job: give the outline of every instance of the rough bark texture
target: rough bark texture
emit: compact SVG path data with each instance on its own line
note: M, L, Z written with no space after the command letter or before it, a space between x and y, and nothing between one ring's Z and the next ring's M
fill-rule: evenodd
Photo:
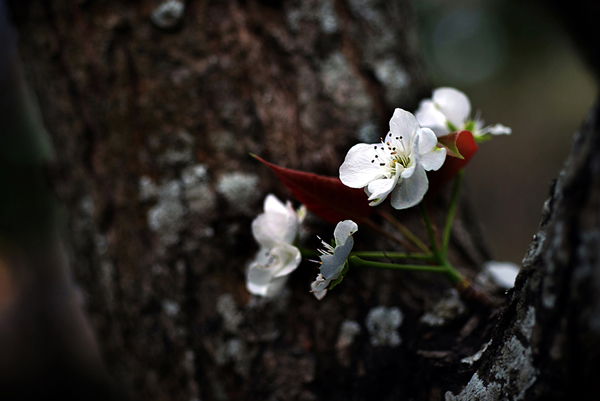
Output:
M429 275L355 270L320 303L307 292L317 270L306 262L291 276L286 291L272 302L249 296L244 287L246 263L256 250L249 228L267 192L287 196L268 170L247 156L250 151L282 166L334 175L347 149L358 141L376 141L386 130L394 106L414 110L418 100L429 94L417 53L408 1L361 0L293 1L188 1L181 19L164 19L157 1L55 1L15 2L21 54L30 83L35 89L58 155L52 171L56 192L69 210L68 233L72 271L84 295L86 308L110 373L134 399L203 400L422 400L457 399L531 399L562 395L595 376L598 345L598 286L599 134L596 110L577 137L572 155L548 202L545 221L531 248L508 307L498 322L498 310L462 302L443 279ZM487 256L471 220L465 219L456 224L452 261L470 276ZM313 235L331 236L332 228L309 218L303 241L309 248L318 245ZM356 243L392 248L361 227ZM401 216L417 230L419 220L410 210ZM492 338L481 360L477 352Z

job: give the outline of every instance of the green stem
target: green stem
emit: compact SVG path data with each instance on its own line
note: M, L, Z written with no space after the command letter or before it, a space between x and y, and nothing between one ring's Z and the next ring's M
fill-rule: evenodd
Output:
M430 261L436 261L435 256L431 254L413 253L398 252L378 251L359 251L357 252L352 252L351 255L354 256L370 258L379 258L402 259L408 259Z
M445 270L446 277L447 277L450 282L454 285L458 287L460 283L461 284L464 283L465 278L456 270L454 268L450 263L445 260L444 260L442 265Z
M460 170L456 176L452 190L450 201L449 209L446 218L445 225L443 233L442 242L442 249L441 251L443 255L447 254L451 233L452 225L455 215L459 191L461 184L464 170Z
M400 231L400 233L425 253L429 253L432 251L428 247L405 226L392 216L388 213L384 211L377 210L378 214L379 214L386 219Z
M358 267L368 267L384 269L401 270L407 271L430 272L436 273L447 274L447 268L441 266L419 265L410 265L389 263L377 262L369 261L361 259L356 256L351 256L348 260L351 266Z
M440 253L439 249L433 228L427 209L423 202L421 202L420 207L425 223L427 231L433 252L440 261L445 260L445 256Z

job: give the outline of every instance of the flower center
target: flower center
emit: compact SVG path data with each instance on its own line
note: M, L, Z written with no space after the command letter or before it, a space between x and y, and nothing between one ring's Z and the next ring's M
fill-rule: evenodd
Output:
M385 142L381 138L381 145L373 145L373 149L375 154L370 163L378 163L381 168L385 170L384 174L387 178L391 178L400 173L409 166L411 159L410 152L406 147L401 136L393 137L390 131L387 136Z

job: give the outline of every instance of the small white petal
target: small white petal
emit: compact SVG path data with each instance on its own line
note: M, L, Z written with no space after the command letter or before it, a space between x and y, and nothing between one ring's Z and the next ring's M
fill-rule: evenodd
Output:
M345 244L346 240L352 236L352 235L358 231L358 225L354 221L350 220L345 220L339 222L336 226L334 233L334 238L337 246L341 246Z
M509 289L513 287L516 278L519 272L519 267L513 263L507 262L487 261L484 266L484 269L496 284L502 288Z
M268 267L269 261L269 254L268 250L263 248L258 253L255 261L250 264L247 275L246 286L250 293L263 296L275 295L281 288L285 282L286 278L274 279L274 269Z
M419 140L419 161L425 170L429 171L432 170L438 170L444 163L446 156L446 149L437 147L437 138L432 130L424 128L418 132Z
M367 187L369 195L369 200L378 199L385 199L390 192L392 191L398 180L398 175L396 175L392 178L383 178L371 181Z
M333 255L322 255L320 258L322 262L320 269L320 271L324 278L328 280L335 280L340 276L347 258L353 247L354 239L350 236L342 246L336 246L335 250Z
M299 249L292 245L288 244L280 244L271 250L271 254L279 258L280 260L280 264L277 270L274 275L274 277L281 277L289 274L297 268L301 262L301 253Z
M399 108L396 108L392 117L390 120L390 131L394 137L398 136L403 136L403 142L412 137L417 131L420 127L415 116L411 113Z
M288 214L289 212L288 208L273 194L268 194L264 201L264 213L273 213Z
M257 242L262 246L270 249L279 243L290 243L294 241L298 228L298 223L296 215L292 215L279 213L263 213L256 218L252 223L252 232Z
M383 177L384 170L382 170L377 161L373 162L375 153L374 147L381 145L373 144L356 144L348 152L343 163L339 169L340 179L344 185L353 188L363 188L371 181L378 178Z
M398 184L391 195L391 203L394 208L399 209L405 209L417 205L423 198L428 188L428 180L425 172L421 165L417 165L414 172L410 178L400 180Z
M317 279L312 283L311 284L311 291L318 300L322 300L326 294L327 292L327 288L331 280L326 280L320 275L318 275Z
M449 132L446 122L446 118L442 112L438 110L433 101L429 99L421 101L418 111L416 111L415 116L421 127L426 127L432 129L437 136L442 136L448 134Z
M453 88L439 88L434 90L432 100L438 108L453 125L460 128L469 117L471 110L470 102L467 96L463 93Z
M488 132L494 135L498 135L505 134L507 135L512 133L512 129L501 124L497 124L489 128Z
M386 197L377 198L372 200L369 204L371 206L376 206L383 202L387 196L386 194ZM368 187L365 187L364 189L366 194L367 194L368 199L371 199L371 192L369 192Z

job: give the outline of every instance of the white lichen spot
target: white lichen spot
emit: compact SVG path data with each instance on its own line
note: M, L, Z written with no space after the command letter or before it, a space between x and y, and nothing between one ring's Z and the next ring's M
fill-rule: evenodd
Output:
M225 152L233 150L237 142L234 134L228 131L221 130L217 131L210 132L209 137L210 141L216 149L218 151Z
M184 368L187 370L190 375L193 375L195 371L195 364L196 356L195 352L191 349L187 349L184 354L183 363Z
M239 311L233 297L230 293L225 293L218 297L217 302L216 309L222 318L223 323L225 330L234 333L238 331L238 328L241 323L243 319L242 315Z
M180 312L180 307L178 303L173 300L168 299L164 299L161 305L163 310L167 316L174 317Z
M392 58L386 58L374 63L374 71L375 75L385 88L385 96L388 101L393 104L397 104L403 97L409 82L409 77L405 70Z
M461 359L461 362L470 365L479 360L483 354L491 343L492 342L488 342L478 351L474 354L468 357Z
M177 27L181 23L185 9L185 5L183 1L179 0L167 0L153 10L150 16L151 22L159 28L164 29L171 29Z
M476 372L462 392L455 396L449 392L446 393L446 401L498 401L507 399L506 393L514 394L512 400L516 401L524 399L526 391L535 383L539 371L533 366L533 354L530 346L521 342L517 336L513 335L503 343L497 361L492 366L488 376L493 379L485 385ZM530 306L516 325L528 340L531 336L531 332L535 322L535 310Z
M348 115L357 121L363 121L369 118L372 111L372 102L370 97L366 91L360 78L354 74L352 69L347 59L344 54L338 51L331 54L324 62L321 68L321 77L323 84L324 91L338 104L348 109L349 111Z
M239 212L250 212L252 205L257 201L260 196L258 189L259 177L253 174L238 172L231 173L222 175L217 182L216 187L217 191L222 195L223 195L233 209Z
M379 130L376 124L372 121L367 121L359 125L356 135L360 142L369 143L373 143L378 141L380 136Z
M151 200L156 197L158 193L158 189L154 181L151 177L146 176L142 176L139 181L138 188L140 201L146 201Z
M186 165L192 163L194 160L194 145L195 141L192 135L188 132L182 129L178 134L173 144L168 148L164 152L159 158L160 162L167 165Z
M332 34L340 30L340 23L337 15L335 11L335 5L333 0L323 0L319 2L320 9L317 15L318 15L321 28L324 32L328 34Z
M247 376L249 372L251 355L248 354L245 344L240 338L232 338L217 347L215 354L215 361L218 366L224 366L233 361L234 370L243 377Z
M181 186L179 181L172 180L164 184L159 188L158 195L158 203L149 210L147 216L149 228L157 234L160 240L161 244L167 246L175 244L179 241L179 234L184 225L184 218L185 212L180 200Z
M500 400L502 399L501 388L499 384L495 383L491 383L486 386L476 372L467 385L459 395L455 396L450 392L446 392L445 397L445 401L485 401Z
M206 165L202 164L197 164L185 168L182 172L181 176L184 189L184 197L191 212L203 215L209 214L213 212L216 206L216 195L212 190L208 181L208 174Z
M341 350L346 349L352 345L354 341L356 336L360 333L361 329L359 324L355 321L350 320L346 320L342 322L336 345L337 350Z
M95 237L96 250L98 254L98 255L102 256L106 254L108 250L109 243L108 239L106 235L96 234Z
M451 289L448 294L441 299L433 306L432 310L427 312L421 317L420 321L430 326L441 326L463 315L466 311L466 306L455 289Z
M93 216L93 215L95 211L95 201L92 195L86 195L81 199L80 208L80 209L89 216Z
M529 340L531 339L531 335L535 324L535 309L533 306L529 306L525 315L521 322L520 327L521 331L525 337Z
M379 306L370 310L366 318L366 326L370 334L370 342L372 346L387 346L396 347L401 344L401 339L397 329L401 324L403 320L403 315L399 308L395 307L387 308L383 306Z

